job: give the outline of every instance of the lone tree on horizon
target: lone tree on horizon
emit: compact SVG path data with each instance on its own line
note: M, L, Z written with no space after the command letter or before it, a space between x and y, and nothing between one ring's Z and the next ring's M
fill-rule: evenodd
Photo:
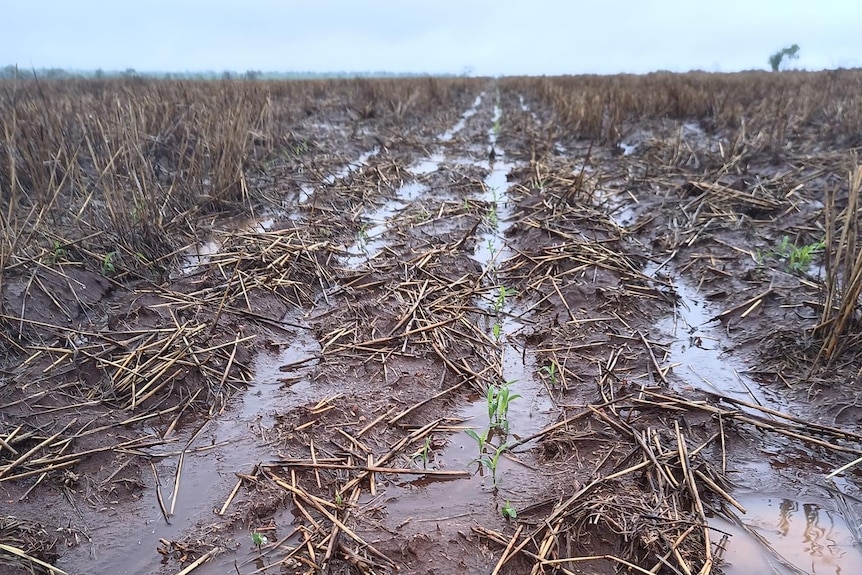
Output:
M780 64L785 59L798 59L798 53L800 49L797 43L792 45L792 46L784 48L778 52L775 53L769 57L769 63L773 72L779 71Z

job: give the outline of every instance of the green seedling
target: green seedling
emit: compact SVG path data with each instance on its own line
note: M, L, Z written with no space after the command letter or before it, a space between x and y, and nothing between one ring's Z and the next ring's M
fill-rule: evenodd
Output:
M338 507L341 507L343 504L343 498L340 492L337 492L335 496L335 502Z
M292 149L293 155L297 158L304 154L308 151L308 146L306 142L302 141L293 146L293 151Z
M516 295L517 292L513 289L510 289L503 286L499 286L498 293L494 301L494 310L497 314L501 313L504 309L506 304L506 298Z
M494 243L491 239L487 239L487 248L489 252L490 258L491 260L495 260L496 250Z
M415 221L420 222L425 222L431 219L432 215L423 205L420 210L416 213L414 217Z
M471 210L471 206L469 201L468 198L464 198L462 207L465 212L469 212Z
M52 260L54 264L65 259L67 255L67 251L59 241L55 240L53 246L53 251Z
M784 256L788 267L791 271L798 272L806 271L810 266L813 258L813 254L822 251L825 245L823 241L813 243L797 247L791 243L788 237L784 236L778 246L778 254Z
M262 545L266 545L268 542L268 538L265 536L257 532L253 532L251 538L252 536L252 542L259 550Z
M492 336L494 337L495 341L499 343L503 335L503 327L501 322L497 321L492 325Z
M557 372L558 368L556 362L552 361L547 365L542 367L542 371L548 378L552 387L556 386L557 382Z
M508 443L503 443L492 452L494 453L489 452L484 454L477 460L480 466L484 467L491 473L493 483L495 490L498 486L498 477L497 473L500 456L508 449L509 445Z
M492 334L496 342L500 342L502 335L502 324L496 321L492 327Z
M519 394L513 394L508 386L513 382L506 382L500 386L490 385L486 393L486 397L489 417L489 421L491 428L499 430L508 435L509 428L508 413L511 402L521 397Z
M131 220L136 223L142 219L142 214L144 213L144 209L142 205L137 202L132 209L130 213Z
M503 517L507 520L513 520L517 518L517 513L515 509L507 499L504 505L501 509L501 513Z
M413 457L414 459L418 458L422 460L423 469L427 469L427 466L430 460L431 446L431 441L430 437L426 437L423 446L419 451L415 453Z
M488 431L487 429L480 434L471 429L466 429L465 432L466 434L477 442L479 451L479 457L475 461L479 461L483 456L485 452L485 445L488 440L489 429Z
M369 235L367 231L369 224L363 223L357 233L357 241L363 246L367 244L369 240Z
M486 218L492 227L497 227L499 221L498 216L496 203L493 203L488 209L486 216Z
M112 251L105 254L102 260L101 264L101 268L102 274L106 276L114 274L115 270L114 259L117 251Z

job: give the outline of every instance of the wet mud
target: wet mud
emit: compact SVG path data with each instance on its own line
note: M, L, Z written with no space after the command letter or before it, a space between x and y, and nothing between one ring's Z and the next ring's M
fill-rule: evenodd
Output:
M764 198L725 183L728 134L706 129L695 119L636 123L612 145L556 131L548 101L517 82L483 81L422 127L396 138L391 127L339 117L307 120L296 132L320 139L299 170L277 162L269 170L283 188L250 217L220 220L181 252L161 288L139 285L127 294L105 292L107 332L79 331L88 364L62 351L75 336L35 348L21 365L5 365L0 436L16 452L2 453L1 482L4 514L26 520L30 532L15 522L16 546L47 532L54 543L40 555L65 573L378 573L709 573L842 574L862 572L859 470L833 471L862 454L855 390L824 385L826 377L854 378L854 360L816 372L799 326L815 323L823 250L802 269L792 269L778 242L786 233L809 234L823 207L816 179L751 161L744 177L783 191ZM149 368L149 347L166 357L185 337L188 353L138 381L123 398L50 400L47 389L79 389L84 378ZM169 373L175 362L183 368L166 399L137 387ZM142 356L96 351L89 346L108 332ZM52 412L76 432L72 460L54 435ZM51 457L33 462L18 457L47 437ZM30 441L13 442L29 417L39 421ZM20 307L24 297L14 277L3 298ZM88 435L89 421L112 423L103 435ZM207 328L221 339L198 339ZM169 341L155 337L176 328ZM0 564L0 573L22 571Z

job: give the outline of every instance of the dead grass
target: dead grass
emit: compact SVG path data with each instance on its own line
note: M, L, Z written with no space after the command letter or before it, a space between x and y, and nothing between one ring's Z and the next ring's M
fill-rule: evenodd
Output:
M726 129L768 133L771 144L782 146L790 136L805 130L826 128L825 141L839 141L846 145L858 145L862 116L862 72L855 70L838 70L813 73L793 72L774 74L755 72L728 74L694 72L687 74L655 73L642 76L575 76L544 78L540 80L525 78L506 78L501 85L524 93L551 110L560 135L569 133L615 146L631 126L657 119L699 121L711 131Z

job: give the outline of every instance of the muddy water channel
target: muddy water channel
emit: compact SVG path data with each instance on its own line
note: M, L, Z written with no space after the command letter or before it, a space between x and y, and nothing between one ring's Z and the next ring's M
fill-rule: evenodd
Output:
M710 518L710 525L720 536L731 536L724 544L724 573L735 575L754 573L796 574L800 573L837 574L862 572L862 542L860 538L859 517L848 505L847 486L829 481L806 483L776 448L765 444L763 459L737 461L732 475L738 487L731 492L745 511L738 510L734 522L720 517ZM747 366L737 358L730 357L722 350L730 344L716 317L722 310L706 303L693 287L677 277L673 288L678 298L674 317L658 324L658 330L673 336L664 360L674 370L676 384L739 400L742 412L757 413L761 407L785 413L794 406L779 394L763 387L746 375ZM804 465L817 465L813 454L802 451L794 456Z
M862 524L859 513L859 490L842 478L824 479L831 468L819 461L815 450L765 437L755 439L756 451L726 462L735 488L730 493L739 506L731 513L732 518L716 515L708 519L722 558L721 572L730 575L744 575L752 573L793 574L841 574L862 572ZM749 376L753 366L742 357L727 352L735 347L724 323L730 311L708 301L705 294L666 259L662 264L649 263L642 271L658 288L673 295L673 314L657 322L652 333L664 342L658 362L672 387L683 394L697 389L709 396L728 398L744 413L755 415L766 414L767 420L779 421L782 414L793 414L803 419L812 416L805 406L793 401L785 391L762 385ZM614 197L599 193L596 197L601 199L617 226L625 230L644 216L643 207L630 202L628 196ZM747 301L741 308L743 318L757 308L761 301ZM625 156L635 152L637 144L622 144ZM682 130L697 134L697 127L685 125ZM813 470L819 478L811 482L807 476Z

